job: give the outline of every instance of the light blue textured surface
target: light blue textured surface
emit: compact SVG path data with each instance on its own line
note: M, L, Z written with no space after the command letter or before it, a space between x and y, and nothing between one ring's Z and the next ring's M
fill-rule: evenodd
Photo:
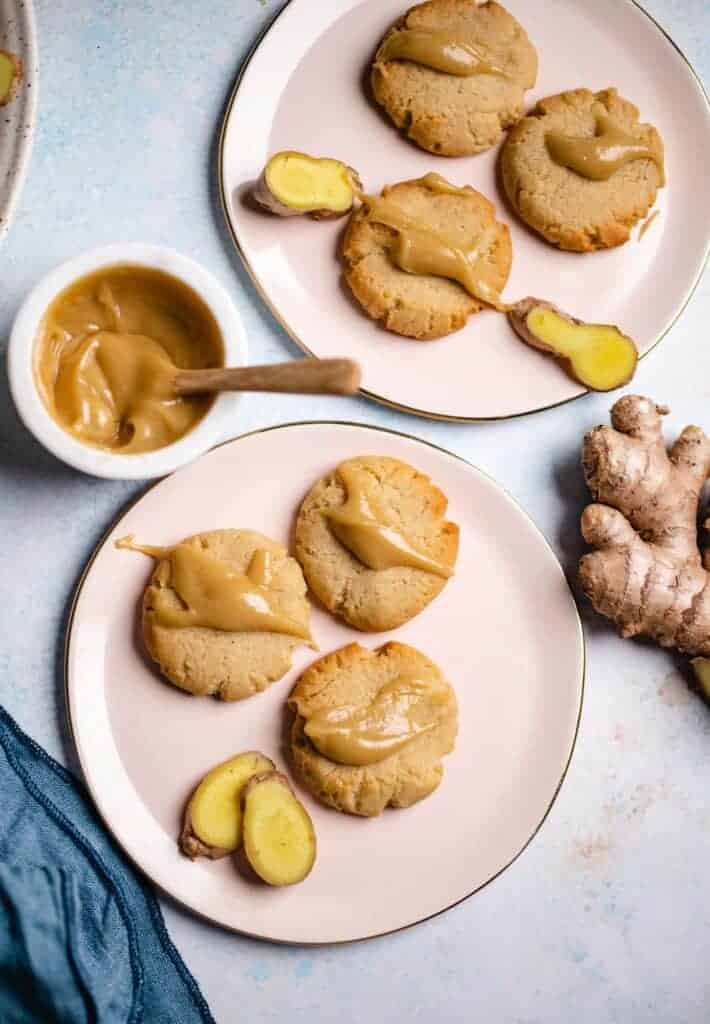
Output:
M560 798L535 842L512 868L480 894L445 916L393 937L349 947L304 950L258 944L210 927L164 902L172 936L200 982L218 1020L378 1022L481 1022L495 1024L706 1024L709 1004L710 882L707 877L709 713L686 689L670 656L648 645L623 643L584 609L590 667L580 741ZM127 239L170 244L204 262L229 288L246 319L252 361L280 359L296 353L255 297L224 234L215 194L215 141L222 110L242 55L279 4L248 0L39 0L37 8L42 69L39 125L29 179L14 223L0 255L0 338L5 338L23 294L54 264L92 245ZM0 680L0 700L31 735L67 764L74 758L63 720L62 663L63 626L75 581L98 538L139 487L82 478L41 451L16 421L4 380L0 384ZM479 428L431 423L390 412L362 400L262 397L244 400L242 429L302 418L345 418L375 422L424 437L458 452L498 478L539 523L568 569L579 554L578 515L586 497L577 459L582 430L605 418L610 400L599 395L535 417ZM692 420L710 429L710 347L706 344L710 289L707 277L668 339L641 364L633 388L674 406L668 432ZM707 81L710 76L710 11L705 0L653 0L649 5Z

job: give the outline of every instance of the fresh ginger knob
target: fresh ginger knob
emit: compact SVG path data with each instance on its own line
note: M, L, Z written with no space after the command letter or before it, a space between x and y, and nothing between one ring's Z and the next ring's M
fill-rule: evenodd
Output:
M661 417L667 410L649 399L627 394L611 408L612 426L601 425L586 434L581 461L594 502L583 511L581 527L585 539L595 550L580 559L579 582L596 611L613 621L623 637L644 635L683 653L710 658L710 559L701 557L697 528L698 506L710 469L710 439L696 426L685 427L668 453L661 429ZM700 683L704 682L694 664Z

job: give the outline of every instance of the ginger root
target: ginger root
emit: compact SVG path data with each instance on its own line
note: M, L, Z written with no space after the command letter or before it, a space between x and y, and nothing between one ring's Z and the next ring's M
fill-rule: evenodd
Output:
M287 778L276 771L269 771L255 776L248 782L243 794L243 831L244 851L251 866L262 880L273 886L291 885L302 881L312 869L316 856L316 836L310 816L295 795Z
M182 852L191 859L201 856L217 859L235 851L241 845L242 829L241 794L248 781L255 775L273 770L275 766L271 760L258 752L246 752L216 766L207 773L195 789L186 807L183 826L179 841Z
M272 156L266 165L252 193L254 200L269 212L286 217L308 214L315 219L337 218L350 212L356 196L361 193L361 184L357 172L340 161L329 158L318 158L294 151L281 151Z
M628 383L634 374L638 358L637 350L632 340L612 325L588 324L570 316L544 300L527 298L516 303L508 313L509 320L516 333L529 345L558 359L574 379L589 389L600 391L609 391Z
M710 468L710 439L696 426L685 427L668 454L661 429L661 418L668 410L641 396L624 396L611 407L612 427L598 426L585 436L582 457L585 478L596 503L585 508L580 525L585 540L597 550L582 557L579 566L579 583L597 611L617 624L621 637L645 635L684 654L710 656L710 551L702 557L698 545L697 519L699 502Z
M21 59L15 55L7 51L0 49L0 107L8 103L14 96L22 76L23 65Z

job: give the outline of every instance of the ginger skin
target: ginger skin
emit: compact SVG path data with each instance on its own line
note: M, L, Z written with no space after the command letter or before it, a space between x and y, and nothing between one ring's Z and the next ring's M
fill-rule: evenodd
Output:
M710 656L710 550L702 558L698 544L697 514L702 492L710 470L710 439L696 426L685 427L668 454L661 429L661 418L668 410L641 396L624 396L611 408L612 427L598 426L585 436L582 455L584 475L595 502L585 508L580 525L585 541L597 550L582 557L579 566L579 582L596 611L615 622L621 636L647 635L664 647L673 648L684 654Z

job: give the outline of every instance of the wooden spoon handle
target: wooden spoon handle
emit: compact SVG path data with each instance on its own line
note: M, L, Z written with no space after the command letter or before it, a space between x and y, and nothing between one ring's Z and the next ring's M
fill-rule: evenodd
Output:
M357 392L360 385L361 374L359 365L350 359L324 359L306 358L284 363L234 368L221 368L194 370L179 370L174 379L174 386L177 394L189 394L220 391L247 391L316 394L328 394L347 395Z

